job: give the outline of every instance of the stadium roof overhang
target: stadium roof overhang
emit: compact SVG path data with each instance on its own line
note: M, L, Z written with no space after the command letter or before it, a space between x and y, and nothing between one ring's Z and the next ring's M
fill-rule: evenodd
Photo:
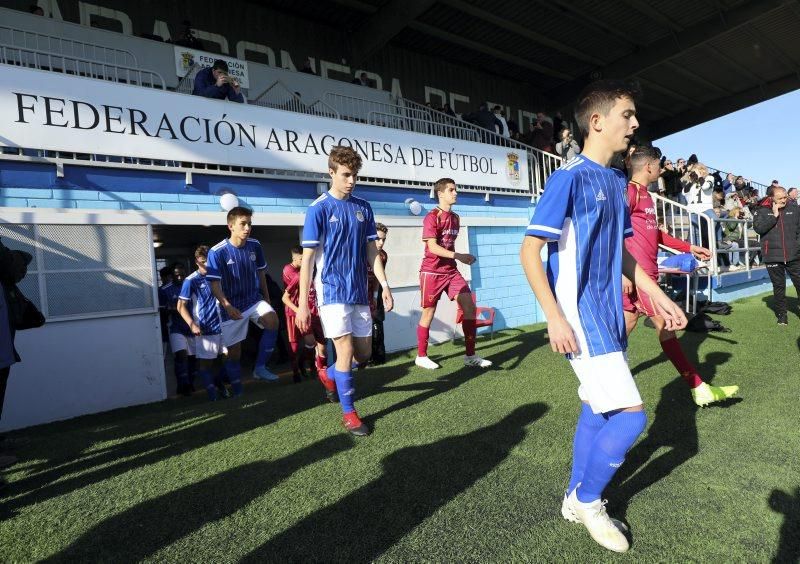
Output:
M600 77L637 79L646 95L640 105L648 126L645 135L654 139L800 88L800 0L326 0L249 0L266 6L326 22L351 32L350 58L358 64L381 52L390 43L525 83L548 99L552 108L568 108L582 86Z

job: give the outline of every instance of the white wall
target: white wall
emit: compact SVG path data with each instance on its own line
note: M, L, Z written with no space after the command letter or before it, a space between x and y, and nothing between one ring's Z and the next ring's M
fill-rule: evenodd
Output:
M388 353L417 347L416 329L421 314L420 301L420 287L411 287L392 290L395 303L395 309L387 314L384 324L385 344ZM431 326L430 341L433 344L453 339L455 328L456 302L450 302L447 297L443 296L438 305L434 321ZM461 335L459 326L459 336Z
M12 367L0 427L3 431L134 405L166 399L165 376L157 313L50 323L41 328L16 333L16 347L23 361Z

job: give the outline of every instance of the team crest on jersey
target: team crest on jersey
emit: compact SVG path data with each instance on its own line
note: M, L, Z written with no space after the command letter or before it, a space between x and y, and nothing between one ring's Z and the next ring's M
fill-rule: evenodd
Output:
M511 152L507 154L506 173L508 181L513 186L519 186L521 179L519 157L520 156L516 153Z
M249 257L252 262L255 262L256 260L256 255L254 252L250 252Z
M357 219L359 222L363 222L364 220L364 216L361 210L357 210L355 214Z

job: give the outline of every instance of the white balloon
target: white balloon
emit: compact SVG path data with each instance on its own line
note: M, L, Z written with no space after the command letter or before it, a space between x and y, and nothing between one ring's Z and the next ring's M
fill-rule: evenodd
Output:
M420 214L422 210L422 205L417 201L412 201L409 206L410 212L415 216Z
M235 194L229 193L224 193L220 198L220 204L221 208L225 211L229 211L240 204L238 198Z

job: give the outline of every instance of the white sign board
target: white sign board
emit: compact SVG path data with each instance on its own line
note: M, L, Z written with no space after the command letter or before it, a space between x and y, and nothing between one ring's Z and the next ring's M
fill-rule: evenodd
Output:
M247 62L242 60L230 57L175 45L174 50L176 72L177 76L182 77L186 76L190 71L193 65L197 65L197 70L212 67L215 60L221 59L227 63L229 69L228 75L237 79L242 88L249 88L249 75Z
M451 177L459 184L487 187L529 189L527 156L525 151L285 111L41 71L7 67L0 77L0 145L60 151L242 166L282 170L327 172L328 153L336 145L350 146L363 157L361 176L406 181L433 182L442 177Z

